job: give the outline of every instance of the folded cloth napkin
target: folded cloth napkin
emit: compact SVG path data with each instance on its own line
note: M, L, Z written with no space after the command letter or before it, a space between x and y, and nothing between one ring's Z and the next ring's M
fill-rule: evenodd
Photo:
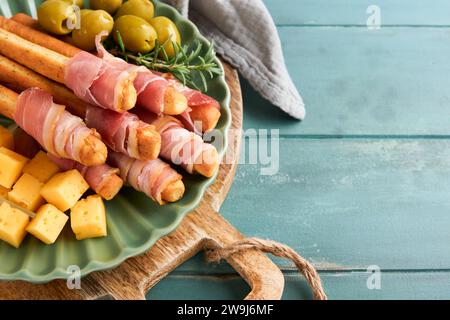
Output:
M216 50L224 59L240 71L240 72L262 96L292 116L298 119L303 119L305 115L304 103L289 74L285 64L280 40L273 19L262 1L263 0L166 0L164 1L176 7L184 15L192 20L204 35L215 42Z

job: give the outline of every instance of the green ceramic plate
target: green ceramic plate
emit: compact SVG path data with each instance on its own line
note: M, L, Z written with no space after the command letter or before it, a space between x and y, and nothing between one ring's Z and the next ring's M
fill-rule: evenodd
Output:
M27 238L19 249L15 249L0 241L0 280L23 280L35 283L43 283L56 279L66 279L68 267L74 265L79 267L83 276L95 271L114 268L128 258L141 254L149 249L157 240L173 231L179 224L185 215L194 209L199 203L207 187L215 180L185 175L186 195L180 202L162 207L155 204L143 194L126 187L114 200L107 203L108 229L108 237L81 241L76 241L70 228L66 228L61 236L54 245L47 246L31 236ZM208 82L209 94L218 100L222 107L222 117L218 127L225 138L231 122L229 103L230 95L224 77L218 77ZM157 15L167 16L176 22L185 43L197 40L206 43L207 41L192 23L182 17L174 8L154 0ZM35 5L39 5L43 1L15 0L0 0L0 13L6 16L20 12L35 13ZM223 155L226 147L226 143L219 151Z

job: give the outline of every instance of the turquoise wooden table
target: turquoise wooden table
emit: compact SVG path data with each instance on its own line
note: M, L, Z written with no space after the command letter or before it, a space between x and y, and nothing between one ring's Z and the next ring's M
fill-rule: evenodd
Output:
M450 299L450 2L445 0L377 0L264 0L276 21L283 44L287 65L307 104L307 118L301 123L291 119L265 101L243 81L245 129L280 129L280 171L274 176L259 176L259 166L242 164L239 168L233 188L221 211L230 222L246 235L272 239L287 243L313 262L320 272L330 299L428 299ZM202 257L196 257L179 268L150 292L147 298L158 299L242 298L250 289L227 265L210 266L203 263ZM306 283L291 264L275 259L286 275L285 299L309 299L311 295ZM379 7L381 15L381 30L369 30L366 24L369 14L365 11L373 2ZM371 266L380 267L379 282L373 280L367 269Z

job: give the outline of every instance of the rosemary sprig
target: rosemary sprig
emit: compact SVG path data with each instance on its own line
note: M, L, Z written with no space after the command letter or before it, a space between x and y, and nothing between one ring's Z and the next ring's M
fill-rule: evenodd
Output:
M115 55L123 58L127 61L131 61L136 64L144 66L152 70L163 72L168 72L172 74L186 86L199 90L204 92L208 90L207 81L207 77L213 78L224 73L216 62L216 56L213 43L210 44L204 54L203 45L201 42L196 42L190 46L186 45L182 46L172 42L175 54L170 58L165 49L167 42L161 44L157 41L153 50L146 54L136 54L126 50L124 45L122 37L118 31L117 38L118 45L113 46L110 52Z

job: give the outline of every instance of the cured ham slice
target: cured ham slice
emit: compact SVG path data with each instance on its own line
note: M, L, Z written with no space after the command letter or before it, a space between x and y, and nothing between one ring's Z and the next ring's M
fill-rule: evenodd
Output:
M136 92L133 85L134 80L136 79L138 67L126 64L121 59L115 58L107 58L98 57L86 52L82 51L73 57L66 63L64 77L65 83L78 97L91 104L118 112L123 112L134 107L136 100Z
M181 180L182 176L180 175L166 163L159 159L144 161L133 159L123 154L111 151L109 153L108 161L113 165L119 168L122 179L125 181L136 190L144 193L156 202L162 205L166 203L163 198L162 195L165 189L171 184Z
M161 150L160 157L182 167L189 173L194 174L196 165L203 165L207 164L216 165L217 161L217 153L214 146L204 142L200 136L184 128L181 122L175 118L170 116L159 117L154 114L140 108L134 109L140 119L155 126L161 137ZM210 160L204 155L213 155Z
M87 139L93 136L99 139L100 137L95 130L87 128L81 118L74 116L67 111L63 105L55 104L51 95L42 90L35 88L30 88L18 96L14 119L19 126L35 139L49 152L60 157L75 160L83 163L83 146L85 146Z
M169 84L175 88L186 97L188 104L188 109L178 117L186 128L191 131L195 132L198 134L209 131L216 127L218 121L221 115L219 102L213 98L197 90L192 89L184 85L171 74L165 73L167 74L159 74L163 77L168 80Z
M106 164L103 165L87 167L75 161L67 159L58 158L51 154L47 154L50 159L59 166L62 170L66 171L74 169L78 170L92 189L107 200L112 199L118 192L124 183L120 181L117 182L118 178L119 169L113 168ZM110 186L114 184L114 188Z
M104 142L114 151L123 153L133 158L144 160L157 158L159 154L159 146L155 153L148 150L141 150L142 146L139 145L139 141L150 140L154 141L153 145L160 145L161 138L153 126L140 120L136 115L128 112L120 113L92 106L87 107L85 119L88 127L96 129L102 137ZM153 153L149 156L146 154Z
M137 74L133 82L137 96L137 105L157 114L162 114L168 112L168 109L174 109L175 113L178 114L184 111L187 105L185 98L181 95L181 102L178 96L180 95L165 78L151 71L144 67L140 67L130 64L119 58L115 57L106 50L101 43L101 37L106 34L102 33L96 37L96 45L99 58L109 67L108 72L132 72ZM91 79L96 71L85 72L89 74L88 79L80 79L88 83L92 83ZM94 63L92 67L98 69L98 65ZM176 112L180 107L183 111ZM111 90L102 90L105 92L111 92Z

